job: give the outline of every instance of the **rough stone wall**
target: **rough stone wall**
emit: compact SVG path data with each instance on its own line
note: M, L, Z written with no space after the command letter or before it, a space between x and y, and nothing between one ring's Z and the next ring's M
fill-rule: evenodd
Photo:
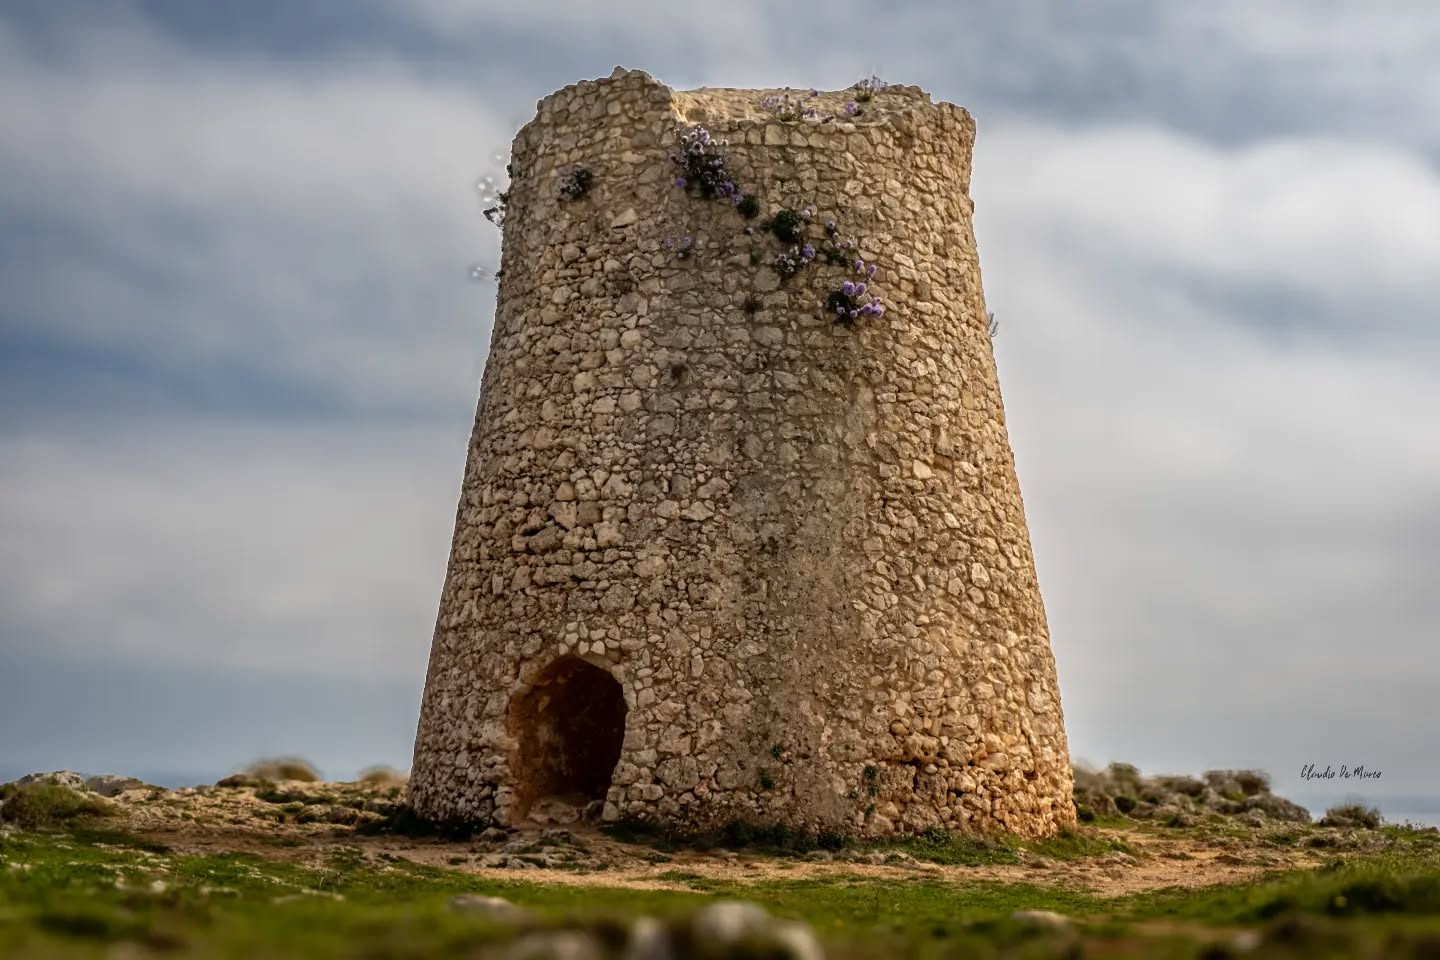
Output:
M885 89L854 119L779 122L758 105L766 90L673 91L641 72L616 71L609 79L574 84L546 98L515 140L497 312L431 656L410 788L413 805L428 816L515 822L518 741L510 706L557 657L578 656L619 681L627 710L623 745L604 806L605 819L636 815L699 829L738 819L871 835L936 827L1042 836L1074 822L1071 773L1055 670L991 351L968 194L974 125L967 111L906 86ZM844 271L818 262L788 281L750 259L751 246L777 251L730 206L675 188L677 123L703 122L726 146L727 168L772 211L810 204L856 239L888 312L839 325L819 305ZM561 177L578 164L594 172L593 187L577 202L559 198ZM664 242L692 235L693 255L679 260ZM844 91L820 95L820 108L842 114Z

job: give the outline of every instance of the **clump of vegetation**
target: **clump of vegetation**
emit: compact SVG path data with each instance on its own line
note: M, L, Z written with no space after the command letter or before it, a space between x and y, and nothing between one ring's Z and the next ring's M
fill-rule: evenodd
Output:
M828 295L825 304L826 311L834 316L837 323L851 324L860 317L882 317L885 309L878 296L868 292L868 284L866 280L856 281L846 280ZM874 276L874 268L872 264L867 274L863 260L855 262L856 271L870 277Z
M432 820L419 815L409 805L399 804L382 817L360 823L356 827L356 832L363 835L391 834L415 838L435 838L453 841L469 841L485 830L488 824L474 821L452 821Z
M781 277L787 279L795 275L811 263L815 256L815 247L811 244L807 243L802 245L793 246L788 250L778 255L772 262L772 266Z
M1251 770L1211 770L1202 775L1210 787L1230 799L1237 799L1268 794L1271 788L1269 775L1265 771Z
M1344 827L1376 829L1382 825L1383 819L1379 809L1359 803L1350 803L1332 807L1326 811L1318 825L1326 827Z
M683 830L641 819L628 817L604 828L606 834L622 842L648 844L666 852L678 850L747 849L757 852L785 855L801 854L816 850L840 850L851 842L848 836L834 832L811 833L776 824L758 823L742 819L733 820L715 829L698 831Z
M819 118L819 110L810 102L819 96L818 90L813 89L803 96L792 95L791 90L787 87L779 94L774 94L761 98L760 107L782 121L790 121Z
M889 85L877 76L872 76L853 85L851 89L853 93L853 103L866 103L872 101L878 93L884 90Z
M917 859L944 865L970 866L1020 863L1023 853L1055 860L1071 860L1117 853L1134 854L1135 850L1123 841L1106 837L1090 832L1063 830L1053 837L1037 840L1025 840L1007 835L953 833L939 828L933 828L913 837L866 843L865 849L902 851Z
M408 782L408 775L392 767L384 765L373 765L361 771L356 782L367 787L380 788L403 786Z
M907 857L936 864L969 866L1019 863L1025 854L1056 860L1072 860L1120 853L1131 855L1136 851L1124 841L1089 832L1065 830L1051 838L1028 840L1008 835L962 834L935 828L914 836L885 839L860 839L838 831L809 833L780 825L738 819L707 831L686 831L636 818L627 818L604 829L614 839L628 843L644 843L666 852L681 850L744 849L763 854L791 856L823 851L839 854L839 859L893 862Z
M101 798L58 784L41 782L24 784L6 784L0 787L0 822L14 825L23 829L52 828L70 826L113 814L113 807Z
M577 167L563 178L559 192L562 201L576 201L582 198L589 190L594 180L594 173L586 167Z
M771 232L782 243L794 245L803 241L805 229L815 214L812 209L808 207L800 211L787 208L776 212L773 216L761 221L760 229Z
M665 241L665 247L673 253L677 260L686 260L692 255L694 247L694 238L688 234L678 239L671 239Z
M1433 855L1422 857L1405 854L1379 856L1352 863L1336 860L1317 870L1289 871L1250 884L1214 887L1204 896L1195 896L1193 891L1156 893L1136 913L1204 919L1208 922L1245 923L1298 914L1324 914L1342 916L1407 914L1440 917L1440 874Z
M510 196L510 189L501 189L496 178L487 174L479 179L475 185L483 204L489 204L482 211L487 220L499 228L503 228ZM506 164L506 176L513 176L512 165Z
M825 238L813 241L806 236L816 213L812 206L801 209L784 208L759 222L758 229L773 235L784 248L769 261L782 282L790 280L820 258L830 265L852 268L863 276L858 280L845 280L818 303L830 317L847 325L862 317L880 317L884 310L879 297L868 289L877 268L856 258L856 241L842 237L834 219L825 224ZM685 190L697 189L704 198L730 199L746 219L760 215L760 199L752 194L742 194L734 178L726 172L725 161L718 148L724 143L715 141L703 126L682 127L680 152L670 158L682 169L674 184ZM814 112L787 92L763 99L760 105L783 119L803 119ZM667 241L666 245L681 260L689 255L688 237L686 241ZM748 253L751 266L759 266L764 259L759 249L753 245ZM752 237L756 228L747 224L743 233ZM865 88L872 92L880 87L872 84ZM819 95L812 89L807 100Z
M242 771L218 781L217 786L232 787L259 786L266 783L282 781L317 782L322 780L321 775L313 765L298 757L284 757L257 761L249 765Z
M725 143L714 139L706 128L698 124L683 129L680 138L680 152L670 158L681 170L674 183L681 189L698 191L703 198L728 200L738 207L745 197L735 180L726 170L724 157L721 150Z
M855 259L855 240L842 238L838 223L831 219L824 226L825 239L819 251L821 257L830 265L848 265Z

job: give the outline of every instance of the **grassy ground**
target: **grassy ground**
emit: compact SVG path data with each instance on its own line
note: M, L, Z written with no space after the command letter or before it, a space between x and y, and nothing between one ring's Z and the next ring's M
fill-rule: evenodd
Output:
M597 954L569 956L623 957L632 918L644 914L674 923L714 899L748 899L780 917L812 924L831 958L1050 957L1440 957L1440 833L1391 828L1348 830L1303 825L1261 830L1216 822L1179 830L1153 825L1091 827L1045 842L932 837L839 852L754 851L735 867L735 851L696 853L662 838L638 846L600 837L570 838L562 844L592 857L566 869L486 867L483 842L408 841L404 847L355 832L353 825L308 823L324 834L252 834L231 826L205 832L185 807L156 798L178 827L165 829L118 814L122 805L85 803L53 792L27 798L22 825L13 818L0 834L0 957L71 958L385 958L518 957L512 945L525 930L571 926L590 931ZM1219 860L1250 863L1244 883L1155 885L1116 895L1134 876L1179 877ZM493 894L533 911L525 923L498 922L451 909L456 894ZM1011 916L1018 910L1050 910L1070 918L1057 929ZM1306 868L1266 869L1266 861L1310 850L1320 861ZM538 837L508 841L513 850L553 851L557 845ZM245 795L260 813L299 801L278 796L266 801ZM723 955L783 958L774 951ZM1180 874L1154 873L1166 861Z

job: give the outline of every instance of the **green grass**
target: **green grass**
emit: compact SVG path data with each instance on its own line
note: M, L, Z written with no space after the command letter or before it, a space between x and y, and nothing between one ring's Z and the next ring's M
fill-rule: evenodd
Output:
M714 830L698 832L679 832L647 821L626 819L605 828L605 833L614 839L633 844L644 844L666 852L688 849L705 851L715 849L746 850L776 856L795 856L816 850L840 850L849 844L848 838L838 834L809 834L778 825L759 824L737 819Z
M899 849L925 861L950 865L1012 864L1021 862L1021 855L1025 853L1054 860L1071 860L1100 856L1117 852L1135 854L1134 849L1127 843L1086 830L1064 830L1053 837L1037 840L1028 840L1008 836L984 837L948 834L942 831L932 831L912 839L874 845L876 849Z
M1403 915L1440 918L1440 856L1411 853L1389 853L1352 862L1335 861L1324 869L1307 871L1276 871L1262 880L1246 884L1214 887L1198 892L1191 890L1160 891L1130 902L1127 912L1132 917L1170 917L1225 924L1255 923L1286 914L1311 914L1341 917Z
M104 958L108 947L124 940L181 960L198 957L361 960L479 956L514 932L449 910L449 899L460 892L496 895L533 909L549 924L572 918L618 933L625 918L643 914L672 919L718 897L757 901L779 917L806 921L832 946L832 959L1065 956L1067 937L1035 933L1010 918L1014 910L1052 910L1077 919L1087 955L1197 957L1203 948L1198 937L1145 931L1155 920L1197 929L1264 928L1268 942L1256 957L1324 956L1320 944L1342 944L1356 955L1408 956L1433 938L1440 945L1440 843L1432 835L1404 830L1376 831L1390 846L1381 854L1355 857L1324 870L1278 872L1252 883L1106 899L1060 886L956 880L923 873L881 879L858 875L837 864L825 878L774 876L750 885L676 868L659 877L683 890L651 890L511 881L417 864L391 854L368 854L358 847L340 848L322 859L298 863L241 854L187 855L117 832L87 826L62 832L26 831L0 834L0 956L49 960ZM1060 858L1117 850L1116 842L1082 830L1046 841L982 840L937 835L888 848L921 852L942 862L993 863L1020 850Z
M684 891L565 886L497 880L348 850L319 863L298 864L242 854L182 855L118 834L35 834L0 838L0 956L82 956L90 946L129 940L180 956L349 958L354 944L365 944L364 957L460 955L507 932L449 912L448 899L461 892L497 895L535 909L548 918L583 917L593 921L642 913L665 918L686 913L717 896L759 901L778 916L811 922L821 934L842 942L867 943L894 937L897 931L929 930L924 939L951 936L971 920L994 919L1026 906L1080 913L1093 909L1096 902L1085 895L1021 885L977 884L962 888L921 878L901 883L842 876L824 880L783 878L748 886L676 872L664 876L696 888Z
M935 829L915 837L859 841L840 834L807 834L782 827L734 821L716 830L697 833L675 833L643 821L624 821L605 829L613 839L634 844L646 844L668 852L685 849L706 851L718 848L747 851L768 856L798 856L815 851L906 854L920 860L945 865L973 866L1020 863L1025 853L1057 860L1070 860L1116 852L1135 853L1128 844L1087 829L1062 831L1057 836L1039 840L1028 840L1011 836L963 835Z

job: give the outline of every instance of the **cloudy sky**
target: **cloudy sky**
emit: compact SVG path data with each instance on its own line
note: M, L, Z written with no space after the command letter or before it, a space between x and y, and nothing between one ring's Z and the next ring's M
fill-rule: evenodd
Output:
M731 0L721 21L675 2L275 0L197 4L182 0L6 0L0 21L0 776L65 767L197 782L273 752L303 753L334 777L376 762L407 766L495 290L468 277L472 263L496 265L498 233L482 216L473 183L502 170L510 139L547 92L627 65L674 85L844 87L873 72L970 108L980 126L972 191L988 301L1000 319L997 359L1052 632L1073 754L1093 764L1126 759L1153 773L1245 765L1270 769L1281 791L1340 799L1355 783L1301 784L1303 763L1382 769L1376 794L1440 794L1434 739L1440 728L1440 429L1440 14L1413 3L1215 0L1201 5L1122 0L867 4L838 0L800 16L792 3Z

